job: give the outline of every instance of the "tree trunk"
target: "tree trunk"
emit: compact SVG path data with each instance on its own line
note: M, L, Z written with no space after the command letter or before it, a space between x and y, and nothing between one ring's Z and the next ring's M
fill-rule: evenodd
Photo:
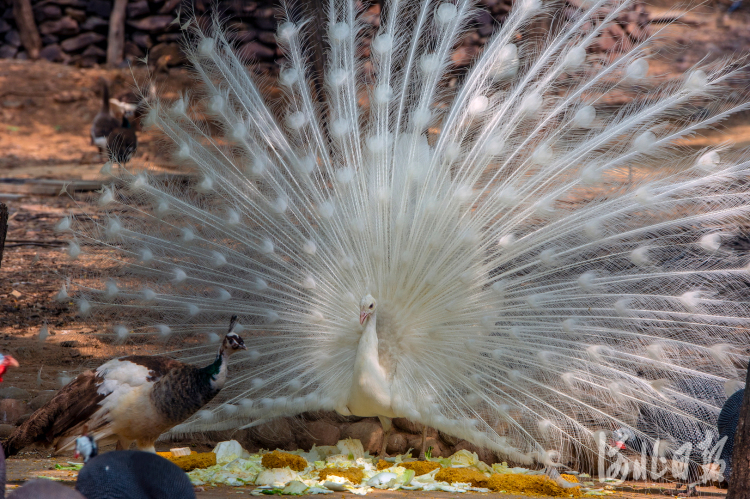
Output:
M727 494L726 499L750 499L750 389L750 363L749 365L746 379L745 390L734 441L734 446L732 458L732 475Z
M13 0L13 13L22 43L27 52L30 59L37 59L42 46L42 42L35 22L34 15L31 4L31 0Z
M110 18L107 50L106 63L109 66L117 66L123 61L123 57L125 38L125 27L126 9L128 0L115 0Z
M0 269L2 264L3 251L7 232L8 214L8 210L6 205L0 202Z

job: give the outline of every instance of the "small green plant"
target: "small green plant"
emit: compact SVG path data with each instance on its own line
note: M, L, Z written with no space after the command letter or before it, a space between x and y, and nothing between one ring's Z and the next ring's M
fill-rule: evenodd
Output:
M20 129L20 127L16 126L8 125L7 128L8 131L11 132L18 132Z

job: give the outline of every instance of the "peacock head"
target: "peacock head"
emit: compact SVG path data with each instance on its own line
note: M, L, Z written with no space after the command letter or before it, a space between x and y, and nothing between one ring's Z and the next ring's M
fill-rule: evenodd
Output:
M368 294L362 298L360 305L360 323L361 325L375 312L376 308L376 302L374 298L369 294Z
M222 343L221 351L225 352L229 355L235 353L239 350L246 350L247 348L242 338L238 334L234 332L236 326L238 322L237 316L232 316L230 323L229 330Z

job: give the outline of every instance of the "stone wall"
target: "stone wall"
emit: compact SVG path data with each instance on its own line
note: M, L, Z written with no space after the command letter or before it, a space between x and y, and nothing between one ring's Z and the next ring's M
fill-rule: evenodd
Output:
M51 61L88 67L105 63L107 36L113 0L31 0L37 24L43 43L40 57ZM134 63L148 53L150 62L157 65L178 65L184 62L180 48L180 43L183 37L176 19L182 0L131 0L127 6L124 53L126 61ZM208 18L211 14L210 10L215 4L234 30L238 32L238 39L244 52L260 61L272 61L276 56L276 47L273 35L276 23L274 2L270 0L251 1L243 0L192 0L192 7L198 16ZM23 48L14 20L11 0L0 0L0 58L27 59L27 55Z
M124 64L136 63L148 53L149 65L156 68L182 65L185 61L181 49L182 34L177 19L179 10L183 21L189 17L188 9L192 9L196 16L207 24L215 5L226 22L226 26L235 33L240 54L272 69L281 56L275 42L275 32L279 2L275 0L148 0L130 0L127 6ZM43 43L40 57L50 61L89 67L104 63L106 58L106 40L113 0L32 0L33 10ZM464 39L452 56L456 67L466 66L477 55L497 24L503 20L510 9L512 0L481 0L481 7ZM651 20L641 4L637 3L621 15L618 22L605 29L597 43L589 47L589 51L608 52L644 38L648 33ZM14 20L11 0L0 0L0 58L27 59L27 55L23 48ZM375 2L363 14L366 36L372 35L380 23L380 5ZM563 12L566 17L574 17L579 0L568 0ZM528 33L543 33L547 23L542 19L537 25L531 27Z
M50 61L89 67L104 63L106 58L106 40L113 0L31 0L43 44L40 57ZM186 4L180 0L131 0L127 5L125 63L135 63L147 53L150 66L177 66L185 62L179 46L183 36L176 21L178 10ZM263 64L272 64L279 56L274 37L278 2L273 0L217 0L192 0L191 7L197 16L208 19L215 3L230 28L237 33L237 41L242 54ZM487 11L479 14L476 20L477 25L456 56L459 63L468 62L491 32L494 21L503 18L510 6L510 0L485 0ZM11 0L0 0L0 58L27 59L27 55L22 45L14 20ZM364 22L374 28L379 25L380 6L374 3L363 15Z

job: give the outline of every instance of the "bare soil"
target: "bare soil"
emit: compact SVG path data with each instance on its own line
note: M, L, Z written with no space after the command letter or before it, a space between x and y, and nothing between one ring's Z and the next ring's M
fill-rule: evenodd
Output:
M144 342L117 345L101 339L102 325L81 320L68 304L57 303L54 298L68 273L83 271L60 251L64 243L52 228L63 216L95 211L94 192L76 192L55 196L3 194L3 185L0 181L0 201L8 204L10 211L9 231L0 273L0 351L14 355L22 366L7 373L3 387L15 386L34 393L60 387L61 378L72 377L113 357L132 353L153 354L163 351L164 343ZM95 147L90 144L89 126L101 103L96 90L97 80L101 75L114 83L114 92L131 87L134 78L141 83L148 77L144 70L81 69L44 62L0 60L0 178L73 180L98 178L102 162ZM671 27L664 33L670 44L669 55L650 67L658 74L679 75L704 57L709 60L750 50L750 14L742 9L729 16L705 4L684 16L680 25ZM54 463L65 463L71 457L50 457L48 452L32 449L8 460L9 487L38 476L46 476L72 483L76 477L74 472L54 470ZM140 131L138 151L130 166L136 169L146 167L167 172L180 172L180 166L169 158L169 151L155 131ZM737 147L750 146L750 121L747 114L732 118L721 133L713 132L687 140L684 145L699 148L729 140ZM194 83L187 69L173 68L169 72L152 75L161 96L172 100ZM210 487L197 493L200 498L234 497L249 493L247 488ZM402 497L455 497L448 493L394 492L377 491L374 496L382 499ZM655 16L673 13L666 6L653 6L648 8ZM51 334L42 344L36 337L45 322ZM623 492L612 497L647 497L643 494ZM748 79L734 83L738 89L748 90ZM711 495L723 494L718 488L700 488ZM631 483L642 491L648 484ZM201 451L206 445L192 442ZM163 444L159 450L165 450L171 445ZM500 494L480 494L496 498ZM97 271L89 269L94 280Z

